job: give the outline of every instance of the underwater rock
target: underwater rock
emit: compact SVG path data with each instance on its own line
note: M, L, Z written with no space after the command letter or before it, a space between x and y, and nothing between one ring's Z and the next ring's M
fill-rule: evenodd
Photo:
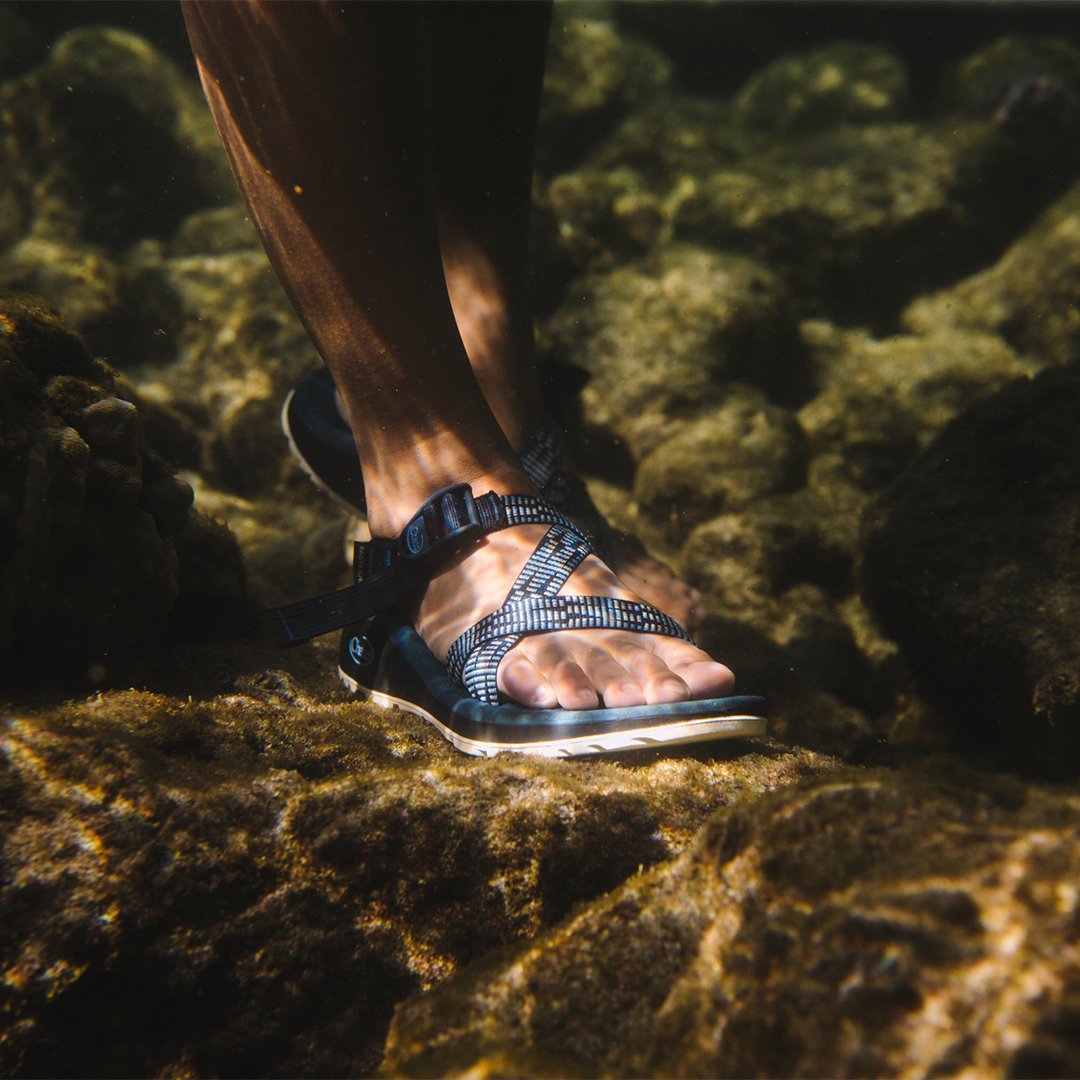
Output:
M1080 562L1076 540L1080 527L1076 493L1080 488L1080 376L1075 369L1052 369L1031 380L1014 383L960 415L883 495L867 522L861 574L865 599L927 688L944 705L967 744L978 750L1006 746L1011 765L1064 776L1080 773Z
M235 187L202 96L195 82L142 38L118 29L94 28L71 31L54 44L42 65L0 87L0 134L23 200L25 227L39 237L120 247L145 236L168 236L184 216L199 208L235 199ZM50 303L60 304L63 297L49 296Z
M138 321L129 334L129 352L143 362L127 370L138 393L152 396L157 403L196 419L204 432L201 471L211 481L243 496L264 494L281 486L283 475L292 469L286 439L280 433L280 408L287 393L304 373L322 363L261 248L252 245L235 212L227 213L222 231L239 244L247 237L249 245L217 253L186 253L193 237L210 224L202 213L180 230L177 255L155 243L142 244L125 268Z
M560 4L555 8L546 59L539 125L544 134L538 148L539 167L546 172L567 168L612 130L629 108L665 92L671 75L662 54L643 42L628 40L620 36L599 5Z
M547 325L554 355L584 369L591 376L581 395L584 421L623 440L636 457L644 456L677 432L682 424L724 400L724 380L739 379L768 391L790 374L792 384L804 385L803 358L786 291L768 270L746 258L681 245L664 249L656 263L620 267L609 274L579 282L574 291L581 299L565 305Z
M546 225L539 248L542 279L604 269L648 245L664 247L670 237L758 259L789 286L802 311L854 324L892 327L907 300L964 277L993 259L1073 177L1080 165L1052 139L1038 153L981 115L936 118L918 123L877 122L790 133L767 132L739 122L735 108L723 100L693 100L673 93L634 110L578 167L542 185L540 201Z
M389 1035L382 1073L394 1076L739 1076L1072 1075L1080 1068L1080 1040L1071 1021L1079 992L1075 932L1080 851L1075 842L1076 794L1023 786L1009 778L965 772L954 760L933 767L845 773L809 782L716 814L679 859L636 877L535 940L466 970L446 985L399 1006Z
M799 421L808 436L817 468L812 470L812 482L827 492L847 485L864 494L881 490L899 474L917 452L968 404L1013 380L1033 374L1045 366L1034 359L1018 355L996 335L938 325L928 326L926 336L901 335L877 339L862 331L841 329L820 321L807 321L801 325L821 393L797 412Z
M905 680L896 659L896 646L880 637L854 594L852 555L835 539L829 508L821 498L806 489L794 493L761 499L737 512L721 515L692 530L677 562L686 579L703 592L703 608L711 614L695 635L701 646L733 668L741 688L766 691L771 701L770 730L776 737L857 761L878 750L886 740L937 744L941 741L922 715L918 702L904 702ZM903 731L897 727L897 713L904 712Z
M457 754L423 721L403 713L379 714L328 689L334 652L324 647L275 656L229 645L174 655L164 676L180 693L112 692L50 708L5 710L0 736L4 779L0 825L5 863L0 888L0 962L8 976L0 987L0 1070L6 1075L368 1075L376 1067L396 1002L447 979L461 963L532 934L684 847L709 813L836 768L831 759L758 741L680 756L638 756L632 761L471 760Z
M660 529L669 543L679 544L695 526L719 514L739 510L768 495L800 488L805 481L808 450L806 435L790 411L768 403L761 393L736 386L727 387L725 402L679 424L678 430L639 462L633 494L651 525Z
M693 190L674 213L675 235L749 254L782 275L806 311L827 312L836 319L867 325L892 323L905 300L973 271L1010 239L1063 177L1051 177L985 122L952 120L945 124L880 124L829 130L800 139L776 140L756 154L711 168L704 161Z
M1067 363L1080 358L1080 186L1076 184L1006 251L996 264L946 290L913 302L903 315L904 325L917 333L943 326L965 327L1000 335L1015 349L1041 362Z
M1016 35L999 38L947 69L941 78L938 93L938 107L963 112L980 112L1003 126L1014 126L1008 115L1010 108L1024 105L1018 97L1009 98L1017 79L1032 78L1053 79L1057 84L1074 92L1080 90L1080 50L1064 38L1030 37ZM1053 101L1042 101L1041 105L1058 108Z
M17 241L7 250L0 253L0 287L7 291L28 293L46 298L61 315L69 328L84 338L95 355L123 353L125 312L123 274L120 263L104 246L32 234Z
M782 134L813 131L845 124L865 124L900 119L910 105L907 73L900 60L884 48L860 42L837 42L811 51L782 57L763 68L748 81L735 98L735 116L739 122L752 128Z
M43 664L52 675L86 671L84 666L162 632L181 590L176 541L188 528L191 490L147 444L136 406L117 396L114 374L35 297L0 297L0 407L3 431L0 508L0 647L6 664ZM243 595L242 575L232 543L220 542L215 547L231 567L231 599Z
M538 198L537 210L543 224L534 247L544 275L552 279L578 277L587 271L602 272L643 254L662 239L667 227L668 212L663 200L637 171L625 165L609 168L594 168L587 166L554 178Z
M263 251L261 243L244 203L237 201L228 205L195 212L181 222L169 245L168 252L172 257L200 256L205 257L224 255L243 250Z

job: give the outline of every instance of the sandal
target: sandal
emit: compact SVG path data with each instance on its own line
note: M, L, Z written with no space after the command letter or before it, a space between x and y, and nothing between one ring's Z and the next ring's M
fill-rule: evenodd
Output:
M760 697L738 696L654 705L582 710L532 709L501 700L496 679L500 659L525 635L569 628L611 628L690 639L684 628L664 613L644 603L607 597L562 596L559 590L593 547L586 536L550 502L532 495L473 495L468 484L445 488L425 503L396 539L356 543L353 586L270 612L268 625L277 644L288 647L343 626L338 671L348 689L375 704L397 706L429 720L457 749L479 757L511 752L551 756L585 755L765 733L766 702ZM423 588L435 568L488 533L523 524L545 524L550 527L519 574L503 605L464 633L451 646L445 664L439 663L413 628L407 606Z

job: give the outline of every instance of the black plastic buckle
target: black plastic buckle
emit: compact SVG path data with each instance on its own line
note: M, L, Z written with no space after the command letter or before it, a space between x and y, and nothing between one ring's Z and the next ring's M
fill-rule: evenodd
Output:
M397 545L399 558L413 560L450 549L455 550L467 541L480 537L485 531L475 504L471 488L468 484L458 484L443 489L435 494L424 504L398 537Z

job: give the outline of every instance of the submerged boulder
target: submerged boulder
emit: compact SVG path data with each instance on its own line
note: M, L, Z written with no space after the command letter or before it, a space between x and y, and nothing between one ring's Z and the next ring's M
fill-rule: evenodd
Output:
M0 133L24 202L24 226L37 235L120 248L146 235L167 236L183 217L200 207L235 198L235 189L216 134L197 84L141 37L114 28L88 28L70 31L55 43L40 66L4 84L0 94Z
M549 41L541 103L540 122L544 135L538 153L540 168L547 170L569 167L621 120L627 110L667 90L670 69L662 54L645 43L625 40L606 17L600 5L560 5L555 11Z
M805 483L808 452L806 436L790 411L768 403L762 395L744 388L730 387L727 400L687 422L641 461L636 473L635 498L651 524L663 531L668 543L679 544L695 526L721 513L737 511L764 497L799 488Z
M968 744L981 749L994 742L1009 749L1013 763L1059 775L1080 774L1080 511L1075 494L1080 488L1080 373L1074 368L1045 372L1033 380L1015 383L969 409L943 431L875 506L866 527L861 572L864 594L885 629L897 642L928 689L946 705Z
M177 548L187 542L213 552L219 568L229 568L216 585L228 587L216 595L203 594L220 614L232 604L234 623L243 605L243 577L234 545L226 533L195 541L204 524L191 515L192 490L147 443L137 406L121 397L114 372L91 355L51 310L32 297L0 297L0 408L3 436L0 452L0 575L0 649L6 666L18 657L44 663L48 671L70 673L144 639L161 634L180 595L183 572Z
M950 326L997 334L1018 351L1043 362L1069 363L1080 357L1080 183L1051 206L1025 234L1015 241L995 264L949 288L913 302L904 313L904 325L917 332L925 332L928 328Z
M677 432L681 424L723 401L725 380L739 379L776 393L804 386L803 359L787 291L767 269L750 260L690 246L677 246L665 250L655 264L627 266L578 284L579 301L567 304L548 325L554 352L590 375L581 397L585 422L624 441L634 457L644 456Z
M750 78L735 98L735 115L740 122L750 127L781 134L818 130L843 124L865 124L899 119L910 105L907 72L899 59L883 47L857 42L838 42L808 52L789 55L772 62Z
M673 757L647 755L624 761L467 760L417 717L346 702L331 687L332 651L323 647L272 658L234 645L175 654L162 681L181 692L119 691L50 707L20 708L0 719L1 814L0 961L8 977L0 988L0 1069L6 1075L370 1075L378 1063L394 1004L446 980L461 964L535 933L684 847L710 812L835 768L828 758L760 743Z
M1076 795L1051 789L1026 789L1011 778L963 772L952 762L934 768L833 774L714 815L685 855L638 876L541 937L465 971L451 982L398 1008L382 1069L393 1076L737 1076L1070 1075L1080 1068L1080 1039L1070 1021L1079 992L1075 928L1080 852L1075 842Z

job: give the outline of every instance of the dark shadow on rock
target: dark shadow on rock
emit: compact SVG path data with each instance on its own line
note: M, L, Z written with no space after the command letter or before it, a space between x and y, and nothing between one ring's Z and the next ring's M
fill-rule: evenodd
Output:
M917 676L948 709L964 739L976 745L995 742L1010 749L1015 767L1068 777L1080 772L1080 556L1076 538L1080 533L1080 370L1051 370L1028 382L1016 383L974 406L947 427L880 500L866 523L861 571L863 592L887 632L898 641Z

